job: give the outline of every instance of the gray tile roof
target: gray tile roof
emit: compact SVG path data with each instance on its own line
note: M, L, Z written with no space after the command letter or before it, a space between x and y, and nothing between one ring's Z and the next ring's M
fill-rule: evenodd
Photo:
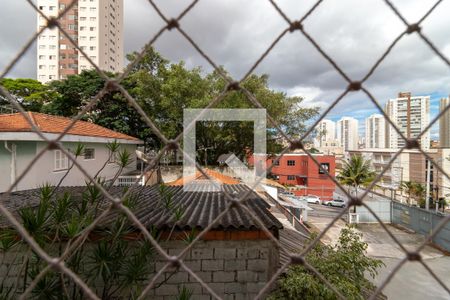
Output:
M168 193L172 194L173 208L182 207L183 215L174 228L180 230L203 229L215 219L227 206L228 201L223 192L185 192L181 186L167 187ZM170 229L176 222L173 209L166 209L159 191L159 186L133 188L132 194L136 196L137 201L132 210L142 224L149 228L153 226L159 229ZM212 229L231 230L248 230L261 229L259 224L243 209L234 207L212 227ZM257 194L252 191L247 198L246 202L252 214L259 217L267 228L273 230L281 229L282 225L269 211L270 206ZM17 211L20 207L29 206L37 206L39 202L39 189L20 191L8 195L0 194L0 199L17 217ZM223 185L224 189L238 198L250 189L246 185ZM81 199L82 194L86 187L59 187L58 194L67 192L75 199ZM107 216L98 226L107 228L117 217L117 210ZM113 187L109 192L115 197L119 197L125 192L123 187ZM108 200L103 199L101 207L106 207ZM0 224L5 225L4 219Z

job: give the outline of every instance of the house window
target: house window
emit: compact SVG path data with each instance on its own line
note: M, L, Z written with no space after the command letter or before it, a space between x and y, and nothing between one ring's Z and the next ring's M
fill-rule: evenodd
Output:
M287 178L287 180L295 180L295 175L288 175Z
M321 168L319 168L319 174L324 174L326 173L322 170L326 170L324 171L329 172L330 164L328 163L320 163Z
M279 160L277 161L278 160L274 160L273 163L274 166L279 166L280 164Z
M84 151L84 159L89 160L95 159L95 149L93 148L86 148Z
M287 160L287 165L290 166L295 166L295 160Z
M55 171L64 170L68 168L68 159L66 155L60 150L54 150L54 169Z

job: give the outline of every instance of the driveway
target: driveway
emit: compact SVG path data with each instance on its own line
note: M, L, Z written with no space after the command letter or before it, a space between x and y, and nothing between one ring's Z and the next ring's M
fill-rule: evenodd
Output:
M406 299L410 300L429 299L450 299L450 295L428 272L419 262L407 262L402 267L395 275L382 292L390 299ZM380 268L378 276L371 280L376 286L380 285L398 263L405 255L402 250L379 224L359 224L357 228L363 235L363 238L368 244L367 254L372 257L380 259L384 262L385 267ZM440 251L428 245L420 252L424 261L443 281L450 288L450 257L446 256ZM390 225L386 224L391 233L402 243L407 250L414 250L424 241L424 237L421 235L404 231ZM309 214L309 223L319 231L323 231L332 220L334 215L329 216L330 210L325 212L319 207L311 206L316 209L315 214ZM340 231L346 224L343 220L339 219L327 232L321 240L325 243L336 243L338 239Z

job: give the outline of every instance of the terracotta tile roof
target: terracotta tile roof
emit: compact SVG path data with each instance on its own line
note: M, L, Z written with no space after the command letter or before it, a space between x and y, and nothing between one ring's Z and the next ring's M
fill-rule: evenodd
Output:
M68 134L74 135L98 137L139 141L137 138L111 130L101 126L85 121L77 121L73 127L68 132ZM69 118L33 112L28 112L28 116L41 131L47 133L56 133L54 134L62 133L66 127L73 121ZM0 115L0 132L34 132L31 126L27 121L20 113L16 113L12 114L8 114Z
M212 179L216 181L221 184L229 185L238 184L240 183L239 180L233 178L216 171L206 168L204 168L205 173ZM196 175L195 176L187 177L183 177L171 182L167 183L166 184L166 185L173 186L181 186L184 184L184 180L186 180L186 183L193 182L191 181L198 180L209 180L203 174L198 171L196 171Z

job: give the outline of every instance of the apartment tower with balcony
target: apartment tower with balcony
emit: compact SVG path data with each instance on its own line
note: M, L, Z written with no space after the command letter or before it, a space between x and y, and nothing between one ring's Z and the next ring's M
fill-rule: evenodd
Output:
M439 122L439 144L440 148L450 148L450 111L447 111L440 117ZM443 98L441 99L440 100L440 112L444 111L446 107L450 105L450 98Z
M430 96L413 96L408 92L404 93L399 93L397 98L389 100L386 105L386 112L389 117L397 127L402 134L407 138L417 138L429 123L430 113ZM405 141L392 126L388 125L386 128L386 147L395 149L405 146ZM428 131L422 135L421 134L419 141L422 149L427 150L430 148L430 132Z
M339 142L341 147L346 151L353 150L357 150L358 148L359 135L358 134L358 120L354 118L350 117L342 117L337 123L337 138Z
M373 114L367 118L366 117L365 124L365 148L385 148L385 133L386 129L385 120L384 116L380 114Z
M336 142L336 124L334 121L326 119L322 119L318 124L316 128L317 134L315 141L315 146L320 148L329 146Z
M37 79L44 83L54 80L65 79L69 75L79 74L82 70L94 68L87 58L88 56L101 70L113 72L122 72L124 59L123 48L123 0L80 0L74 5L59 20L60 25L85 53L86 56L76 49L66 36L56 27L52 29L45 29L38 38L37 45ZM71 0L38 0L37 5L41 12L50 17L55 17L70 5ZM45 18L38 14L37 26L39 30L47 24Z

